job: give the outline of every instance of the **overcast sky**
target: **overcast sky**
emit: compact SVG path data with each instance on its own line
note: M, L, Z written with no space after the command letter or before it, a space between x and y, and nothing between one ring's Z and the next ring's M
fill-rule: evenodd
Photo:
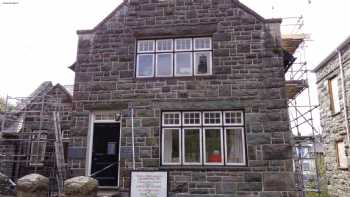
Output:
M12 0L0 0L0 95L27 96L42 82L48 80L66 85L74 83L74 73L67 68L74 62L76 57L77 41L76 29L91 29L105 17L122 1L120 0ZM350 4L350 0L335 0L331 1L317 0L304 0L240 0L266 18L276 18L304 16L305 25L303 29L305 33L310 33L313 41L308 44L307 54L310 67L314 67L342 41L350 34L350 26L348 21L350 17L348 10ZM18 2L18 4L8 4L4 2Z

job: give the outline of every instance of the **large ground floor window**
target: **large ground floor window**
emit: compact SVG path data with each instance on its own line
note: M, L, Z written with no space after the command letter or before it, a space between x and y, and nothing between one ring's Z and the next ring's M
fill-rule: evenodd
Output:
M177 111L168 111L162 113L162 165L217 165L246 165L246 156L244 124L244 115L243 111L231 110L233 111L185 111L181 112Z

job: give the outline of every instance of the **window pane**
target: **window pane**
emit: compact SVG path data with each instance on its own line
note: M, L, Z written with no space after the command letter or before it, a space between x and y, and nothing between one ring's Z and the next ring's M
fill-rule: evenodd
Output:
M198 75L204 75L211 74L211 52L195 52L195 74Z
M210 50L211 48L211 38L195 38L195 50Z
M173 46L173 41L172 39L168 39L166 40L157 40L157 51L172 51L173 47L172 44Z
M180 163L180 150L179 137L180 139L179 133L179 129L164 129L163 132L163 162L166 163Z
M163 125L165 126L169 126L180 125L180 113L178 112L164 112L163 115Z
M206 163L219 164L223 162L222 147L221 139L222 141L221 133L221 129L205 129L205 147Z
M162 54L157 54L157 60L156 69L157 76L172 76L173 70L173 63L172 54L168 53L160 53Z
M141 55L138 55L137 74L138 77L152 77L154 72L153 69L154 69L153 62L153 54L145 54Z
M186 125L200 125L201 123L201 113L199 112L184 112L183 115L183 124Z
M192 39L190 38L188 39L176 39L175 44L176 42L176 50L177 50L185 51L192 50Z
M221 123L221 112L204 112L204 124L207 125L220 125Z
M187 163L200 163L201 161L201 152L200 133L200 129L184 129L184 153L184 162Z
M190 52L186 52L188 53L176 53L175 56L175 71L176 69L175 75L180 76L192 76L192 53Z
M224 117L225 125L242 125L243 123L243 113L240 111L233 111L229 112L224 112Z
M228 128L230 129L226 129L226 144L227 148L226 149L227 153L226 159L227 157L227 163L243 164L244 162L244 150L242 128Z
M154 52L154 40L141 40L143 41L138 41L138 52Z
M37 133L32 136L31 151L31 156L30 161L31 159L31 164L41 164L43 161L45 157L46 147L47 134L45 133Z
M338 81L338 77L333 78L330 82L331 86L331 88L330 86L331 90L331 95L332 107L331 107L334 113L340 112L340 105L339 92Z

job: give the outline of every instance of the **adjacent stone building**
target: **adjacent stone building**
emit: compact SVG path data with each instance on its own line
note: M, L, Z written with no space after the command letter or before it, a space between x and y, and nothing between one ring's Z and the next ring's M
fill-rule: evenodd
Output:
M16 108L11 111L4 112L2 119L5 123L1 125L0 146L0 172L5 174L14 181L21 177L35 172L51 178L50 182L55 186L57 171L55 153L55 142L56 140L53 113L60 112L60 127L63 133L67 136L71 128L72 94L67 88L59 84L53 85L52 82L43 82L30 96L16 99L17 103ZM68 147L69 139L65 140L65 155L67 159Z
M318 65L314 70L317 76L317 83L320 105L321 125L323 129L323 139L325 146L325 154L328 183L328 189L331 196L342 197L349 196L350 192L350 185L349 158L350 154L349 149L349 115L350 79L350 38L347 38L342 44Z
M296 196L293 170L291 134L289 126L286 84L284 77L285 66L289 63L286 54L281 47L280 20L276 19L271 20L265 19L236 0L128 0L119 5L113 12L92 30L78 30L79 39L77 60L71 67L75 74L72 120L72 128L69 135L72 141L68 159L73 163L72 176L83 175L91 175L99 180L100 185L120 191L123 196L128 196L130 189L130 173L133 169L140 170L168 171L169 196L185 197L190 196L210 197L208 196L291 197Z

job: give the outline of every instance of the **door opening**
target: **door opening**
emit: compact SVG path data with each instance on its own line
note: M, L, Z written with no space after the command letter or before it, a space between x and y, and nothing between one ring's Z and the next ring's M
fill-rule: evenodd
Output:
M93 139L91 161L91 176L95 178L99 181L99 185L102 186L114 187L118 186L119 154L120 123L93 123Z

